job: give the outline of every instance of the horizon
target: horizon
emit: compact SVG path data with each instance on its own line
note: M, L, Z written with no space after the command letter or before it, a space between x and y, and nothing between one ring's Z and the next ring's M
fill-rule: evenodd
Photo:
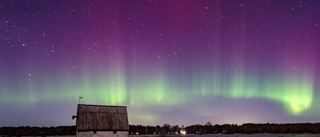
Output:
M263 124L261 125L266 124L274 124L278 125L295 124L320 124L320 122L308 122L304 123L250 123L234 124L229 123L219 124L211 123L210 127L211 126L220 125L232 125L243 126L245 124L257 124L255 125ZM49 126L41 126L25 125L20 125L16 126L0 126L0 128L5 127L16 127L14 128L19 127L40 127L38 128L46 127L44 128L51 127L55 127L72 126L77 126L75 125L65 125ZM207 123L203 124L199 124L198 122L198 124L186 125L180 125L174 124L166 123L164 124L169 124L171 126L177 126L181 128L182 126L187 127L191 126L200 125L206 126ZM154 127L158 126L162 127L165 125L160 125L158 124L154 125L150 125L134 124L130 124L129 122L129 126L139 126L139 125L147 127L148 126L154 126Z
M76 123L71 117L76 114L77 104L82 103L108 105L126 105L128 111L129 123L147 125L170 123L178 125L191 125L195 123L205 123L209 121L213 123L303 123L319 121L320 109L320 83L320 17L320 0L301 1L285 0L263 0L259 1L245 0L241 1L237 0L175 0L90 0L86 1L42 0L25 1L17 0L5 0L0 3L0 37L1 41L0 50L0 125L70 125Z

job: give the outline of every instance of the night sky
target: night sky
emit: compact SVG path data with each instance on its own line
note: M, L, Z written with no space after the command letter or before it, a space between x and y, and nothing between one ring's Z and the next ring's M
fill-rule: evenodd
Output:
M40 126L74 125L76 121L71 119L72 115L76 115L76 108L79 101L86 104L119 105L128 106L129 124L158 125L168 124L179 125L204 124L210 120L213 124L273 123L320 122L320 0L314 0L121 0L0 0L0 126L19 126L23 125Z

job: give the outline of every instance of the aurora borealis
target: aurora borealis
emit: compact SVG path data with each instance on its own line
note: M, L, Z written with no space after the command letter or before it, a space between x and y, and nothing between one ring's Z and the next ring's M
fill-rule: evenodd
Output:
M0 102L0 126L33 125L39 126L74 125L75 121L70 118L76 113L76 106L82 96L81 103L111 105L128 105L129 124L161 125L165 123L182 125L203 124L210 121L214 124L268 123L320 122L320 85L320 0L174 0L0 0Z

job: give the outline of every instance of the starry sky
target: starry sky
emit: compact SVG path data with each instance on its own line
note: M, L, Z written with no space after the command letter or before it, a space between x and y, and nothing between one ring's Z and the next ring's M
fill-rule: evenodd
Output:
M271 123L320 122L320 64L320 0L314 0L0 0L0 126L20 126L24 125L41 126L75 125L75 121L70 118L76 114L76 108L81 96L80 104L124 105L128 107L129 124L160 125L166 124L179 125L204 124L210 120L213 124Z

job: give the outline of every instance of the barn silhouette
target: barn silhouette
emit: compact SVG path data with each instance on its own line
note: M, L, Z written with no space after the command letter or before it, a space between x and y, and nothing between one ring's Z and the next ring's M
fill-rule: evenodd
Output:
M78 104L77 111L77 116L73 116L77 118L76 123L76 136L79 137L128 137L129 132L129 128L127 111L127 107L125 106L112 106L100 105L82 104Z

